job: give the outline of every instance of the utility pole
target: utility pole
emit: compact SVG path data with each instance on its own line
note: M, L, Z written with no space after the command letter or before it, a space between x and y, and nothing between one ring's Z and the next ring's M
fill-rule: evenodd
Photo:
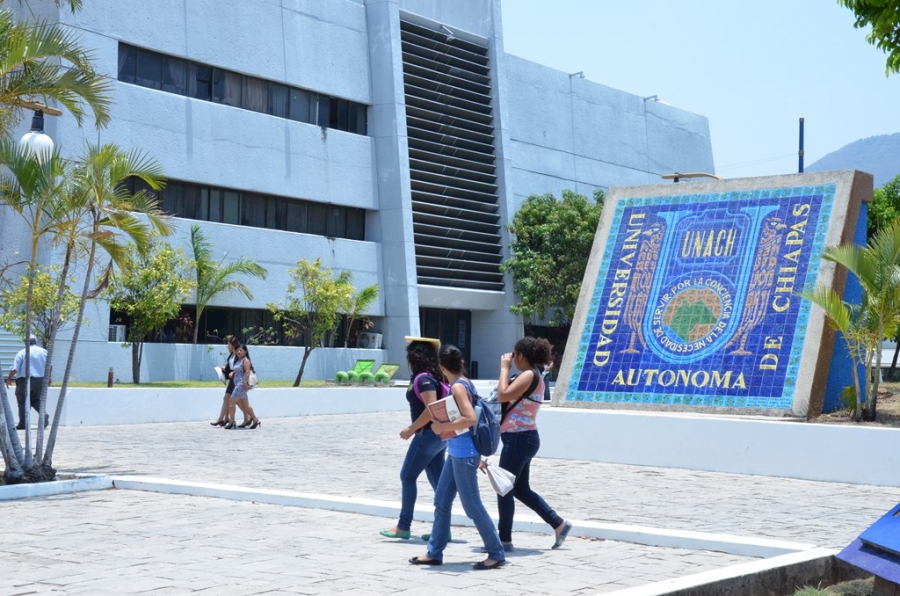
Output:
M804 170L804 118L800 117L799 120L799 148L798 155L799 161L798 172L803 174Z

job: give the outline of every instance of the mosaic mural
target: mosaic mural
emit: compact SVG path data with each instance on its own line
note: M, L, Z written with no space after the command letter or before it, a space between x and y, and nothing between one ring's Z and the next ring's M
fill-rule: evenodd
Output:
M790 409L811 304L796 294L814 288L834 199L835 185L690 195L675 195L618 200L565 400L582 401L778 409Z

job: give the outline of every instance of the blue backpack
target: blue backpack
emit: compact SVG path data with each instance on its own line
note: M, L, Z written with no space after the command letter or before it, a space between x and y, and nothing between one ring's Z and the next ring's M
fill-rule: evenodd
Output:
M500 442L500 423L492 408L485 404L478 394L471 382L463 382L468 393L476 414L476 424L469 429L476 450L483 456L492 456L496 451Z

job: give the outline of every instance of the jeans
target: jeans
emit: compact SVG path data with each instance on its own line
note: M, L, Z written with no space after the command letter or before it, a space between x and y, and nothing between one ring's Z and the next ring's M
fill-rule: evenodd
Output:
M469 457L458 457L447 456L435 494L435 509L434 520L428 547L428 558L441 560L450 535L452 505L458 490L465 514L473 521L480 535L489 558L495 561L505 560L503 548L494 525L481 500L478 485L477 472L481 457L477 455Z
M513 473L516 477L514 489L504 496L498 496L498 507L499 519L498 530L501 541L508 543L512 541L511 535L515 510L515 498L535 512L555 530L565 521L530 487L530 463L540 448L540 439L537 430L528 431L500 434L503 445L500 457L500 467Z
M401 485L401 509L397 529L403 531L410 530L414 512L414 508L417 497L417 479L424 470L433 490L437 487L443 465L446 443L429 428L420 429L410 440L410 444L400 473Z
M18 409L19 425L25 425L26 405L26 385L27 379L23 377L16 379L16 388L15 393L17 400ZM42 391L44 378L42 377L32 377L30 387L30 403L32 408L39 413L40 401L40 395Z

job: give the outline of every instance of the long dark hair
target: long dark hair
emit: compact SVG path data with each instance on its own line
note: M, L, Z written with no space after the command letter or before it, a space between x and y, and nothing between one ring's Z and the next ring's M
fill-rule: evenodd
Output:
M535 367L542 366L550 362L551 358L552 347L548 340L544 338L524 337L517 341L514 347L514 352L518 353L525 357L531 367Z
M450 344L446 344L441 346L439 358L441 366L453 373L465 376L465 364L462 353L456 346Z
M414 376L426 371L440 381L442 377L438 364L437 352L432 344L427 342L413 341L407 345L406 350L407 362L411 372Z

